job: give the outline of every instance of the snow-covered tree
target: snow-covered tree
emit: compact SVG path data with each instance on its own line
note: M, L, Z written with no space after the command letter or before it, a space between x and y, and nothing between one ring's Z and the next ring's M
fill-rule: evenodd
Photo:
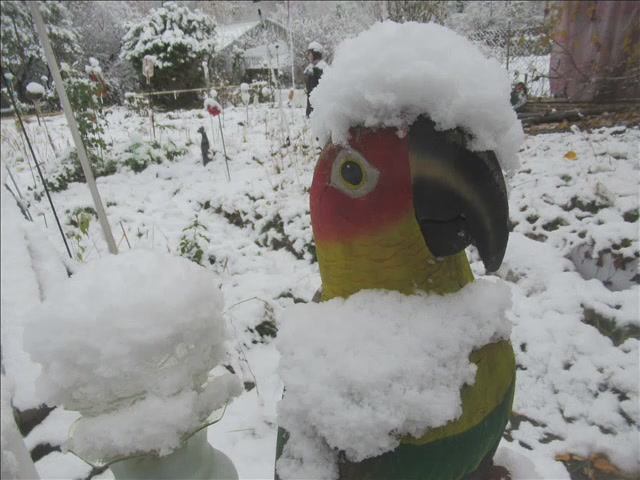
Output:
M203 87L204 77L202 70L202 61L210 59L214 52L215 30L215 20L198 10L191 10L174 2L167 2L161 7L153 10L139 22L129 25L129 29L123 38L120 58L130 62L144 85L142 70L143 59L147 56L153 56L155 66L149 87L155 90L185 89ZM168 95L157 97L157 102L169 106L185 106L199 100L196 94L183 94L178 96Z
M257 3L244 0L235 0L210 2L195 1L192 0L181 2L190 8L199 8L206 14L213 16L219 24L223 25L242 22L253 21L258 20L258 8L261 8L263 14L269 16L269 12L275 8L274 2L261 2Z
M388 19L401 23L408 21L412 21L424 23L433 22L442 24L446 18L448 13L448 1L442 0L428 1L430 2L411 0L403 0L397 1L387 2Z
M103 70L104 78L109 82L111 89L109 97L118 97L122 100L124 92L135 89L137 78L129 62L124 61L119 58L121 43L123 37L127 31L126 22L135 19L139 19L142 15L131 2L113 1L93 1L80 0L69 2L68 6L73 18L74 25L79 35L79 42L84 54L84 62L92 57L98 60Z
M45 57L33 25L27 2L23 1L2 1L0 33L1 39L1 51L3 72L7 71L15 76L14 85L20 97L24 96L26 85L31 81L40 81L40 77L48 73ZM62 2L56 1L40 2L40 9L47 27L54 52L59 62L73 63L81 53L78 36L72 24L70 12Z
M300 73L304 68L307 62L305 54L308 44L313 41L319 42L324 48L329 62L336 46L345 39L356 35L370 26L376 21L382 19L382 2L349 2L327 1L300 1L298 2L291 2L288 10L286 5L279 5L274 14L274 19L283 25L287 25L289 18L294 38L294 55L296 68Z
M517 1L465 1L463 2L449 2L454 4L453 12L447 18L447 25L459 32L464 33L477 32L488 29L495 30L506 30L510 28L514 30L531 30L541 26L545 17L545 2Z

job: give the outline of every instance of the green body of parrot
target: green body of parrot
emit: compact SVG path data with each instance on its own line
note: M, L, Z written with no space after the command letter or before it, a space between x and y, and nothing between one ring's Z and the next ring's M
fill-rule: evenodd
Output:
M390 289L410 294L420 290L440 295L455 292L474 279L463 248L471 243L475 244L488 270L496 270L501 263L506 246L508 210L505 185L499 165L491 152L474 153L465 148L464 136L459 131L437 132L429 119L421 118L411 127L407 136L400 138L394 129L352 129L349 146L328 145L323 151L317 164L311 191L311 216L323 287L322 300L348 296L362 289ZM358 463L341 460L339 478L353 480L376 479L415 479L448 480L473 478L474 472L491 461L510 415L515 381L515 358L510 342L500 341L474 351L469 359L478 365L475 384L461 388L463 413L459 418L441 427L427 431L421 438L405 437L396 450ZM278 457L286 440L286 432L280 430L278 441Z

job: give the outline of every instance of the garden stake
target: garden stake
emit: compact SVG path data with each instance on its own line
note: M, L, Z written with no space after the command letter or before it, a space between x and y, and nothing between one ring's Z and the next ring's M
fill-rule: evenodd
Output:
M24 153L24 158L26 159L32 178L34 186L34 190L37 190L37 182L29 156L28 149L25 142L24 135L20 135L20 138L22 146ZM16 126L19 126L19 124L16 120ZM22 133L22 130L19 131Z
M150 113L150 117L152 128L153 139L155 142L156 138L155 125L153 108L150 100L150 107L149 105Z
M117 254L118 250L109 224L88 158L69 100L66 93L60 71L54 55L44 22L37 3L32 1L29 5L36 28L37 32L42 44L49 68L53 76L56 88L73 138L84 175L92 197L97 215L110 253ZM48 190L45 184L45 190L49 196ZM40 172L39 166L36 164L39 172Z
M23 196L17 183L9 167L5 163L5 167L10 178L15 188L19 198L17 199L20 204L25 211L27 216L29 220L33 222L33 219L29 211Z
M57 224L69 257L73 260L73 256L71 252L54 205L45 180L41 170L31 143L23 123L22 118L14 98L12 86L8 96L11 101L23 134L25 138L32 156L49 202L51 207Z
M222 144L223 148L223 152L225 161L226 168L228 181L230 181L230 174L228 162L223 134L222 124L220 118L218 114L219 125Z
M50 135L47 125L47 123L44 116L42 118L42 126L44 126L44 129L49 142L52 148L53 153L56 158L58 153L51 136ZM34 100L34 105L39 122L40 120L40 106L39 102L35 101Z
M127 244L129 248L130 250L131 248L131 246L128 237L124 228L123 225L122 221L120 221L120 225L123 233L124 239L125 239Z
M211 149L215 154L215 132L214 127L213 118L210 114L209 119L210 117L211 133Z

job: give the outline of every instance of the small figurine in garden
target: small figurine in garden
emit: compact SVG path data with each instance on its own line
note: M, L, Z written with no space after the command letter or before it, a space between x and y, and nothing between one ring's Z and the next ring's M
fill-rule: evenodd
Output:
M326 62L322 59L324 51L323 47L319 43L314 41L309 44L306 56L309 63L304 71L305 83L307 98L306 116L309 117L313 109L310 102L309 97L311 93L318 84L324 69L326 66Z
M212 161L210 154L210 147L208 139L204 127L201 126L197 131L202 135L201 144L201 149L203 165L205 166Z
M528 91L526 86L524 82L517 82L512 91L510 96L510 100L511 104L517 112L527 103L528 99Z

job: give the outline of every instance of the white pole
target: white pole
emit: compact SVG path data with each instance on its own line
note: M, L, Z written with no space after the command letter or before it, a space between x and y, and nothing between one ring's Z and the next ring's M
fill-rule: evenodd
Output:
M92 196L99 221L110 253L115 254L119 253L102 203L88 159L69 100L66 93L58 65L55 58L48 36L43 19L38 8L39 2L28 2L37 32L42 44L49 68L55 81L55 86L61 102L78 154L82 169Z
M291 85L292 90L295 90L294 67L294 62L293 39L291 27L290 2L291 1L287 0L287 15L288 13L287 20L288 26L289 42L289 46L291 62L291 77L292 87Z

